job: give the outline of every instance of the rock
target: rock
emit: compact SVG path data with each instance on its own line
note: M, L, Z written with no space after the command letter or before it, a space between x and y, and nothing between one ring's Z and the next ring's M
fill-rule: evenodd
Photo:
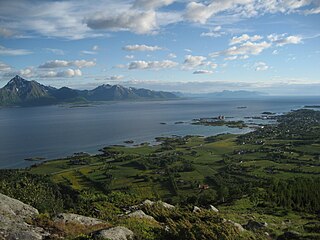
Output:
M288 231L278 237L277 240L299 240L303 238L300 237L300 233L293 231Z
M269 225L265 222L258 222L253 220L249 220L247 224L245 225L244 226L245 229L250 230L257 230L262 229L267 227Z
M231 220L227 220L226 222L231 224L240 232L246 231L245 230L242 225Z
M93 237L98 240L102 239L115 240L129 240L133 239L134 235L134 234L132 231L125 227L117 226L118 227L108 228L110 229L101 230L95 233Z
M134 217L137 218L146 219L154 221L156 221L152 216L145 214L142 210L138 210L134 212L133 212L127 215L130 217Z
M201 212L201 209L199 207L195 206L194 205L193 211L194 213L199 212Z
M167 203L166 202L158 201L157 203L163 206L164 208L171 209L175 208L175 206Z
M39 240L43 239L43 236L49 235L42 228L36 227L30 225L25 221L30 220L38 215L38 210L29 205L25 204L18 200L14 199L0 193L0 239L13 240L18 239Z
M156 204L158 204L164 207L165 208L171 209L175 208L175 206L162 201L160 201L154 202L148 199L146 199L142 204L143 206L150 205L150 206Z
M219 210L215 207L213 205L209 205L209 210L216 212L219 212Z
M58 214L54 219L55 222L70 223L76 223L88 226L91 226L100 224L104 224L105 222L99 219L88 217L76 214L68 213L60 213L62 214Z

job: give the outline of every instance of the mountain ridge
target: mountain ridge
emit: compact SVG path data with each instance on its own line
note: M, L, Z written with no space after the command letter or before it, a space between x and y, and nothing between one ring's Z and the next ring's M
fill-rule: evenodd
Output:
M114 101L137 100L156 100L175 99L180 98L172 92L156 91L145 89L137 89L131 87L127 88L120 85L115 85L103 84L91 90L79 90L66 87L57 88L43 85L35 81L29 81L17 75L9 81L4 87L0 89L0 106L28 106L49 105L63 103L98 101Z

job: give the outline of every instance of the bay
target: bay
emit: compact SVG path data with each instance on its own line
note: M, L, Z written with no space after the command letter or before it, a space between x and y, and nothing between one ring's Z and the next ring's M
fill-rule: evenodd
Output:
M56 106L50 106L27 108L0 108L0 168L23 168L35 163L23 159L33 157L42 157L49 159L64 157L80 151L92 153L97 153L99 149L105 146L122 143L127 140L132 140L137 144L144 142L154 143L154 137L178 135L199 135L208 136L223 133L246 133L249 129L239 129L224 127L213 127L194 125L189 124L193 118L214 117L221 115L239 120L252 116L257 116L266 111L282 113L295 109L301 108L305 105L315 105L320 103L320 97L295 98L291 97L270 97L250 100L228 99L215 100L211 99L194 99L167 101L137 102L115 102L84 107ZM181 121L185 123L181 124L174 124Z

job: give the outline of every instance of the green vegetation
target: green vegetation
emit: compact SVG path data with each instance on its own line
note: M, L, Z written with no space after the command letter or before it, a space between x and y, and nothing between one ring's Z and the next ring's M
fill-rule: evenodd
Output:
M265 126L245 135L236 135L226 134L204 138L192 136L165 138L158 138L159 145L152 146L144 145L137 147L112 146L102 149L100 154L93 156L85 154L47 162L24 171L1 171L0 184L0 192L19 199L36 207L43 212L54 213L61 209L106 220L112 224L120 224L130 227L135 233L138 239L268 239L264 232L275 238L288 231L298 231L300 239L320 239L320 223L317 215L320 211L320 111L299 110L277 117L278 124ZM177 206L173 211L156 206L145 207L144 211L164 225L140 219L125 219L118 217L130 206L140 203L146 199L162 200ZM269 223L266 228L240 233L238 229L224 219L230 220L245 225L250 220ZM210 204L219 208L219 213L205 210ZM204 209L199 213L192 212L194 205ZM168 232L162 226L168 226ZM283 236L278 239L287 239Z

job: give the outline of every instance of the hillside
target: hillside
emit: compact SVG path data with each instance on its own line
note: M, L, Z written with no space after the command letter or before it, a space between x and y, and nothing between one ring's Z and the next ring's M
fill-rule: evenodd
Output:
M101 149L101 154L91 156L87 154L77 154L66 158L49 161L22 171L2 170L0 176L0 192L20 200L35 207L41 212L51 213L45 224L39 220L43 228L57 212L65 211L101 219L111 224L125 226L134 232L136 239L310 239L319 239L320 222L318 216L320 209L319 201L320 167L319 161L320 145L320 112L311 110L299 110L277 117L277 125L267 125L253 132L239 136L227 134L205 138L192 136L165 138L158 138L161 144L154 146L143 145L134 147L114 146ZM145 207L146 198L154 201L161 200L175 206L175 210L162 208L159 204ZM148 217L141 212L134 212L141 209ZM157 222L150 221L152 216Z
M0 106L29 106L44 105L73 102L103 101L115 101L138 100L157 100L174 99L179 98L174 94L169 92L155 91L144 89L127 88L120 85L103 85L91 90L77 90L64 87L59 89L52 87L42 85L35 81L28 81L17 75L7 83L4 87L0 89Z

